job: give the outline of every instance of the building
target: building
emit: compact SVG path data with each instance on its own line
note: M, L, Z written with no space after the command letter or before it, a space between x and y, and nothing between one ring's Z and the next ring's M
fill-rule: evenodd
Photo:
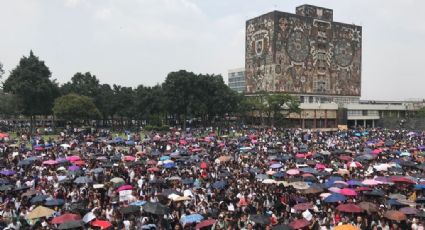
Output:
M326 103L330 102L343 103L351 103L359 101L361 93L361 65L362 27L351 24L347 24L333 21L333 10L310 5L303 5L296 8L296 14L274 11L246 21L245 70L247 94L254 94L260 91L273 92L282 92L300 96L301 102L312 103Z
M245 79L245 69L243 68L239 68L237 69L232 69L228 71L228 84L229 88L238 92L238 93L242 93L245 92L246 88Z

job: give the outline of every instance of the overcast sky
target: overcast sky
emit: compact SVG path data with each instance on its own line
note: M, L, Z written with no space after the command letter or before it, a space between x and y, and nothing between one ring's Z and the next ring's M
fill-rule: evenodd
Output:
M78 0L0 0L0 60L8 72L14 68L23 55L27 56L30 49L46 63L57 80L61 83L68 81L74 73L90 71L98 77L101 82L135 87L140 84L151 85L162 83L168 72L184 69L198 73L209 73L222 74L227 82L227 69L244 67L244 32L246 20L273 10L295 13L295 7L306 3L334 9L334 21L357 24L363 26L362 88L362 99L393 100L415 98L425 98L425 16L423 12L425 1L365 0L338 1L230 0Z

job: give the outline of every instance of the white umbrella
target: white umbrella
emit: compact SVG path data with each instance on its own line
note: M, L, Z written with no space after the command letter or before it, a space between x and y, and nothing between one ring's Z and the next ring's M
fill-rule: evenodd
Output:
M88 212L88 213L84 215L83 220L86 224L87 223L94 219L96 219L96 216L92 213L94 212Z
M60 146L66 149L72 147L68 144L61 144Z

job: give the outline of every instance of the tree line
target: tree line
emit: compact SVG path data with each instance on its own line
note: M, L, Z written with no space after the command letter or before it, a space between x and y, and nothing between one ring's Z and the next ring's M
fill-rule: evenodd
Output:
M161 126L166 125L186 127L187 122L196 122L202 125L210 125L217 122L227 121L231 118L238 116L242 122L248 122L251 115L269 118L270 124L274 125L275 120L282 116L281 111L294 112L299 111L299 103L295 98L288 95L276 94L272 95L262 94L247 97L232 90L227 86L220 75L208 74L197 74L183 70L169 73L163 83L152 86L139 85L135 88L131 87L101 83L97 77L89 72L83 73L78 72L67 82L61 85L53 79L50 71L44 62L31 51L28 57L24 56L3 83L3 92L0 102L0 114L4 117L14 117L22 115L29 118L32 130L35 119L39 116L50 116L74 124L82 124L95 121L97 125L116 125L122 128L133 125L146 125ZM4 72L0 63L0 77Z

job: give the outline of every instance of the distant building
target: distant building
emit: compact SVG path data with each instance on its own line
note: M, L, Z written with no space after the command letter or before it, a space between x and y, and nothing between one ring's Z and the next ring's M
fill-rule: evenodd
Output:
M246 89L247 94L254 94L260 91L273 92L281 92L299 96L302 102L311 103L320 103L335 102L339 104L358 102L361 95L361 65L362 43L362 27L351 24L347 24L333 21L333 10L310 5L303 5L296 8L296 14L274 11L246 21L245 69Z
M245 79L245 69L243 68L239 68L237 69L232 69L228 71L228 84L229 88L238 92L238 93L242 93L245 92L246 88Z

